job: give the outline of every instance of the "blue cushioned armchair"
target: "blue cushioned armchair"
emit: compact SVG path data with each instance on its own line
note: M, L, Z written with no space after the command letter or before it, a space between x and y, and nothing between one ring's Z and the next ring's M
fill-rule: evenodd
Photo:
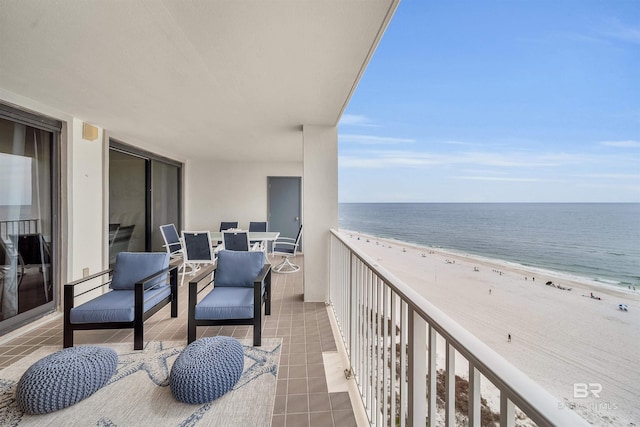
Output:
M144 321L154 314L167 304L171 303L171 317L177 317L178 300L177 285L177 266L169 267L170 253L143 253L121 252L117 256L113 269L106 270L64 285L64 319L63 344L64 348L73 346L73 334L75 330L112 329L134 328L134 349L139 350L143 348ZM75 307L74 298L109 284L111 290ZM76 293L76 285L104 276L113 272L109 281L88 290Z
M219 252L215 267L207 268L189 282L188 329L188 344L196 339L196 326L243 325L253 325L253 346L261 346L262 307L264 303L264 314L269 316L271 305L270 299L271 291L271 265L264 263L264 254L261 252L224 250ZM198 302L198 296L213 284L213 288ZM215 269L215 283L210 279L212 268ZM200 282L205 283L199 289Z

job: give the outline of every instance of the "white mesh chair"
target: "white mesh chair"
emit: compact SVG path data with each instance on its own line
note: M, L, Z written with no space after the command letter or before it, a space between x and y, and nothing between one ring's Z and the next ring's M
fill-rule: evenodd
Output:
M268 222L254 222L252 220L249 224L249 232L267 232L268 230ZM249 242L251 243L249 244L253 245L257 242L260 246L260 250L266 251L267 249L266 242L264 241L259 241L253 240Z
M250 246L249 239L247 231L237 230L226 230L222 232L224 249L234 251L250 251Z
M290 258L294 257L298 251L302 232L302 224L300 227L296 239L281 237L274 241L272 249L272 256L282 256L283 258L282 262L272 268L272 271L279 273L292 273L300 270L300 266L291 263Z
M184 261L183 246L175 226L173 223L160 226L160 229L164 242L163 246L170 255L171 260L175 260L177 259L181 261L181 265L179 267L178 273L183 274L185 273L186 264Z
M184 244L184 248L183 251L185 264L192 266L192 270L190 274L194 275L197 266L198 268L207 264L214 264L215 258L212 246L210 232L208 231L182 231L182 240ZM183 275L181 281L181 287L183 285L185 273Z

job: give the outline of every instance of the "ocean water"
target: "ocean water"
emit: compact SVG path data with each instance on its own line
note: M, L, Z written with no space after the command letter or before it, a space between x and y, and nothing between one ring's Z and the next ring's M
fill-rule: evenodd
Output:
M610 285L640 288L640 204L635 203L375 203L340 203L339 208L339 228L421 245L512 262L526 266L559 272Z

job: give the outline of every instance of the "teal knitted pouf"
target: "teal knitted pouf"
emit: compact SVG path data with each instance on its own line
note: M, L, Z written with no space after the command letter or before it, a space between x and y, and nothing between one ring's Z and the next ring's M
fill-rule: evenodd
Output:
M197 340L188 345L175 361L170 372L169 382L171 390L175 398L183 403L194 404L201 404L213 401L231 390L240 378L244 367L244 353L242 345L235 339L230 337L211 337Z
M117 353L113 350L107 348L92 346L78 346L64 349L43 358L28 368L19 381L16 390L16 401L20 410L29 414L44 414L56 411L72 405L90 396L107 383L116 370L118 359Z

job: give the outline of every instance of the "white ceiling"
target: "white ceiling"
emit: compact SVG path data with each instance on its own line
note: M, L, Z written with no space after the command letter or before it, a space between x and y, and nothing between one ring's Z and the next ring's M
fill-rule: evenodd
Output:
M301 161L302 124L336 125L399 0L303 0L293 1L131 0L127 1L105 0L0 0L0 88L34 100L106 129L123 142L148 144L183 159L198 157L230 159Z

